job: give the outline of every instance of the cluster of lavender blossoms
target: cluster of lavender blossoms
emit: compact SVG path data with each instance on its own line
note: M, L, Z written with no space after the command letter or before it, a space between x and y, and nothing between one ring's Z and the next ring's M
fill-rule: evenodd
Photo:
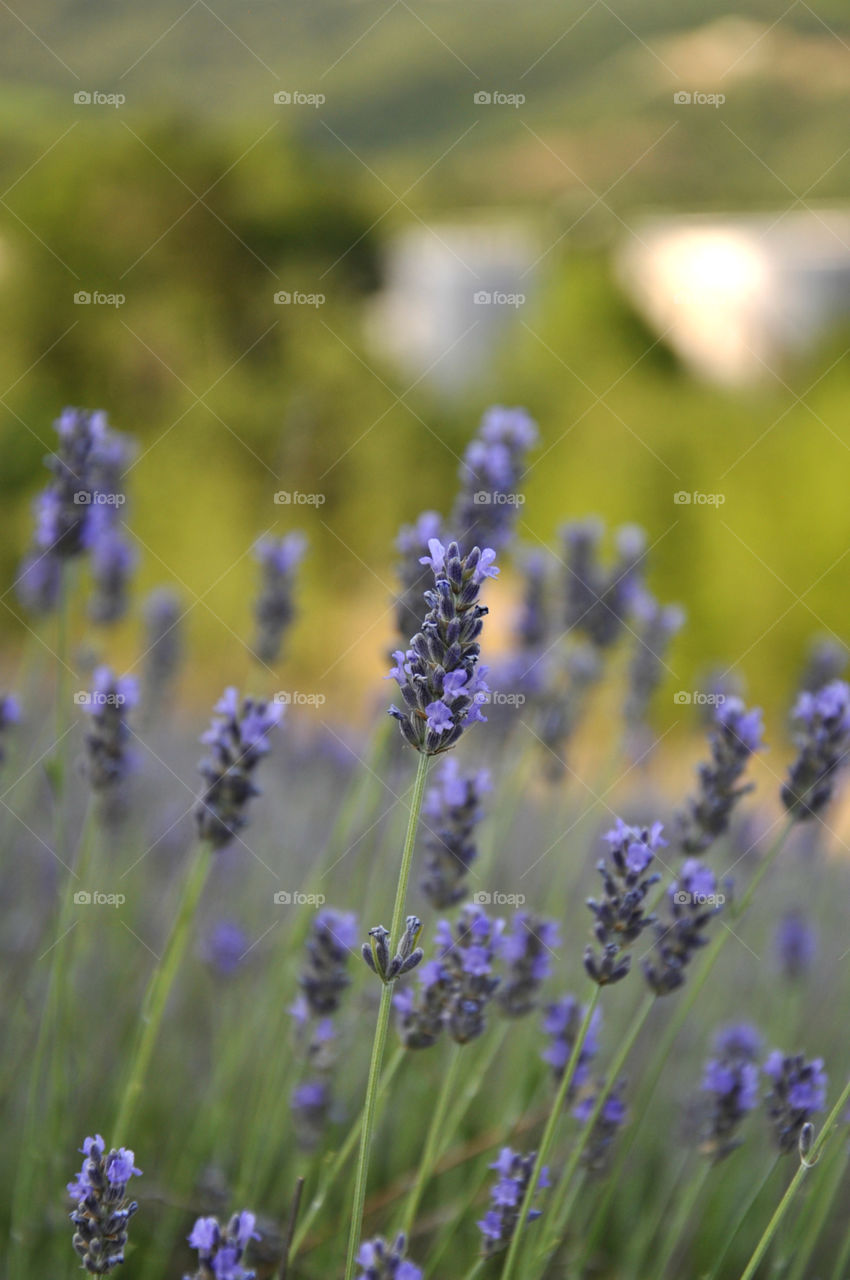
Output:
M493 1257L508 1247L519 1222L521 1210L534 1169L536 1152L523 1155L505 1146L497 1159L490 1167L497 1172L498 1177L490 1193L491 1205L484 1217L477 1224L483 1236L482 1253L485 1258ZM545 1189L550 1186L548 1169L545 1165L541 1170L535 1192ZM533 1221L541 1216L541 1209L529 1208L527 1222Z
M519 489L527 452L536 444L538 436L536 424L523 409L494 406L484 414L478 433L466 449L459 473L461 487L453 509L451 523L462 547L488 546L500 550L511 539L520 501Z
M145 703L154 706L159 703L179 668L182 651L180 628L182 611L179 595L165 586L151 592L144 602L143 611L146 630L144 660L144 677Z
M426 793L423 808L425 831L425 874L421 886L429 901L436 908L441 910L457 904L467 893L466 881L469 869L477 856L476 828L483 815L481 796L491 789L490 774L485 768L474 773L462 773L454 756L449 756L443 761L434 783Z
M126 778L132 765L132 754L129 747L132 731L127 720L127 714L138 702L138 689L136 680L131 677L116 677L108 667L102 666L94 670L91 691L77 696L89 719L89 724L85 735L86 771L90 784L95 791L102 791L114 787Z
M241 1264L246 1249L251 1240L258 1240L262 1237L255 1230L256 1219L254 1213L244 1210L233 1214L224 1230L215 1217L198 1217L188 1238L189 1245L198 1252L198 1267L193 1276L184 1276L184 1280L254 1280L255 1272L246 1270Z
M828 1078L823 1068L823 1059L817 1058L807 1062L802 1054L785 1055L779 1050L774 1050L765 1061L763 1069L772 1084L765 1100L767 1113L773 1127L775 1138L781 1152L788 1153L797 1148L803 1130L815 1114L825 1109Z
M611 567L604 566L600 557L600 548L605 526L595 518L569 523L562 532L566 564L566 624L569 630L584 634L600 651L609 648L618 639L632 612L636 600L642 590L641 567L646 549L646 534L636 525L626 525L617 530L615 535L616 557Z
M246 810L249 801L261 792L251 777L259 761L269 750L268 733L281 720L283 705L245 698L241 703L236 688L228 687L214 709L215 713L210 728L200 739L209 749L198 767L205 783L203 792L196 805L195 815L199 836L218 848L224 847L247 822Z
M740 1145L738 1133L742 1121L759 1103L759 1073L756 1062L761 1046L761 1038L754 1026L744 1023L731 1025L720 1030L714 1040L713 1055L705 1065L701 1085L706 1105L702 1122L701 1152L714 1163L722 1161Z
M255 605L256 635L253 648L258 659L265 664L273 663L279 658L283 637L295 618L295 609L293 599L296 571L306 551L306 539L298 532L280 538L266 537L259 539L254 548L255 556L261 567L262 579L261 590Z
M799 726L796 736L800 754L790 768L788 780L782 787L781 797L786 809L798 821L810 820L827 805L831 797L837 771L846 764L850 746L850 688L845 682L836 680L814 693L806 692L801 694L794 708L793 716Z
M571 1058L587 1009L571 993L547 1005L543 1021L543 1030L552 1042L543 1050L542 1057L552 1068L556 1079L561 1079ZM592 1016L576 1064L568 1095L571 1100L587 1083L590 1076L590 1067L599 1050L598 1036L602 1017L602 1009L597 1009Z
M610 1090L604 1100L582 1153L581 1162L592 1174L598 1175L606 1169L611 1148L628 1115L628 1109L622 1097L627 1083L621 1078ZM588 1093L575 1104L573 1114L579 1122L586 1125L592 1117L597 1105L598 1093Z
M439 514L433 511L426 511L421 514L413 525L402 526L396 539L396 547L399 557L396 568L399 586L395 607L395 616L397 633L404 643L420 630L424 616L423 599L423 584L429 570L423 570L422 565L431 540L442 538L442 520Z
M796 981L805 977L812 965L818 949L818 936L816 930L809 922L803 912L797 909L791 909L782 916L777 923L774 934L774 948L777 964L784 977L789 981Z
M500 958L506 970L497 995L497 1001L502 1013L513 1018L526 1016L536 1008L540 988L552 970L552 960L560 943L558 923L524 912L516 912L510 927L502 936L499 951Z
M20 708L16 699L11 695L0 695L0 765L4 762L5 750L4 736L9 728L19 723L20 719Z
M135 1167L133 1151L125 1148L111 1149L107 1155L103 1138L99 1134L85 1139L81 1152L84 1156L81 1170L67 1186L69 1196L78 1203L69 1216L75 1228L73 1246L87 1272L94 1275L105 1275L124 1261L124 1249L127 1242L129 1221L138 1209L137 1202L127 1202L126 1191L130 1179L142 1173Z
M688 800L684 810L677 815L679 844L686 853L704 852L716 839L727 831L732 812L739 799L753 788L751 783L741 785L739 781L752 755L763 747L761 709L748 710L738 697L727 697L716 707L713 726L709 736L712 760L698 766L699 792Z
M406 1240L404 1233L399 1233L392 1245L379 1236L361 1244L355 1261L362 1270L356 1280L422 1280L422 1270L410 1261L405 1258Z
M628 688L624 711L627 729L635 739L633 746L637 748L652 698L663 678L666 665L665 659L673 639L683 626L685 618L683 610L675 605L662 605L647 591L637 592L633 605L633 626L635 641L628 671Z
M631 957L627 950L655 920L655 916L647 913L644 905L649 889L661 878L658 873L645 874L657 850L668 843L660 836L664 826L659 822L643 828L629 826L618 818L614 826L604 837L609 846L609 863L601 859L597 865L605 891L602 900L589 899L587 904L595 918L593 933L602 950L599 956L590 944L586 948L584 962L588 975L600 986L618 982L628 974L631 966Z
M646 980L657 996L669 994L685 982L685 970L695 952L707 943L705 931L709 922L722 908L726 896L718 892L717 881L713 871L696 859L687 859L683 865L678 877L669 887L666 896L668 917L655 923L655 942L649 957L644 962L643 967Z
M434 538L429 544L430 555L421 559L432 567L436 586L424 594L429 609L420 631L414 636L406 653L395 652L396 665L389 674L398 682L406 709L390 708L390 714L399 721L403 735L419 752L431 756L454 747L466 727L476 721L485 721L480 706L489 693L485 678L487 668L479 665L480 647L478 643L487 609L477 602L483 580L497 575L494 550L476 548L463 557L456 541L446 547Z
M63 561L91 552L95 591L89 610L95 621L112 622L122 615L126 606L126 585L136 559L122 532L118 513L125 499L121 480L130 455L125 438L109 430L105 413L68 408L54 423L59 439L57 449L44 460L52 478L36 501L36 525L33 544L24 561L18 580L18 591L24 605L35 612L48 613L56 608L60 594Z
M485 1012L499 985L500 979L494 972L504 921L491 919L478 907L468 906L463 909L454 928L445 919L438 923L434 939L441 950L439 958L424 963L419 970L416 990L405 988L393 997L400 1033L405 1046L412 1049L426 1048L435 1044L444 1029L459 1044L466 1043L482 1034L485 1027Z

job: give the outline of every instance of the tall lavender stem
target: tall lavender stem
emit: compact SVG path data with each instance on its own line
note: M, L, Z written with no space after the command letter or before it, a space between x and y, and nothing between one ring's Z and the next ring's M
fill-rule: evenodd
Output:
M393 983L383 983L363 1110L360 1146L356 1174L345 1274L345 1280L352 1280L361 1233L370 1155L381 1069L392 1005ZM397 943L401 937L408 883L412 863L415 840L426 784L430 756L421 751L419 757L397 886L390 933L390 944Z

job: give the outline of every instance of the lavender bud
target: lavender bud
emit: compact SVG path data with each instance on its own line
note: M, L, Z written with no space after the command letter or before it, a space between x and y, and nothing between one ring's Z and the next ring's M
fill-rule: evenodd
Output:
M222 919L215 924L203 941L201 947L201 956L215 973L222 977L230 977L242 966L252 945L249 936L234 920Z
M422 1280L422 1270L405 1258L406 1240L404 1233L399 1233L392 1246L379 1236L361 1244L356 1260L357 1264L362 1270L356 1280Z
M800 678L800 692L817 693L827 685L839 679L847 667L849 656L846 646L829 636L815 638L810 645L805 666Z
M714 728L709 736L712 758L711 763L702 763L698 769L699 788L697 795L689 799L684 810L677 815L679 841L683 850L689 853L703 852L721 835L727 831L731 814L739 799L752 789L752 784L739 785L739 780L752 754L762 748L761 709L747 711L741 699L729 697L716 708Z
M422 882L422 888L431 904L438 909L444 909L455 904L465 896L467 872L477 856L475 830L483 815L480 798L483 793L490 790L490 775L485 769L473 774L462 774L455 758L449 756L443 762L434 783L426 793L423 810L425 821L425 877Z
M271 664L279 658L283 638L293 621L295 614L293 595L296 572L306 550L306 540L299 532L280 538L263 537L255 545L254 552L262 572L262 587L254 609L257 629L253 650L261 662Z
M185 1276L183 1280L255 1280L255 1273L244 1269L241 1264L244 1253L251 1240L260 1240L260 1235L255 1231L256 1218L253 1213L244 1210L233 1215L223 1230L215 1217L198 1217L188 1238L189 1245L198 1253L198 1268L192 1277Z
M423 951L415 945L422 928L421 922L416 916L409 916L395 955L391 957L390 950L391 939L388 931L382 926L373 927L369 932L371 943L363 945L362 952L364 959L371 970L379 976L384 983L390 983L419 965L424 955Z
M396 548L399 554L396 572L399 580L399 593L396 600L395 613L397 632L403 644L411 636L417 634L421 629L425 613L423 594L429 573L421 567L431 539L442 539L442 519L436 512L426 511L419 516L415 524L401 527L396 542Z
M91 560L94 591L89 603L89 614L94 623L111 624L121 619L127 611L129 580L137 561L136 551L113 523L105 523L92 543Z
M787 1056L775 1049L767 1058L763 1070L772 1083L765 1100L768 1115L773 1125L775 1137L781 1152L788 1153L797 1147L803 1128L813 1115L825 1109L828 1078L823 1069L823 1059L819 1058L807 1062L802 1054Z
M290 1102L299 1147L308 1151L313 1150L319 1145L327 1125L331 1107L332 1096L329 1081L317 1078L303 1081L293 1089Z
M720 911L725 898L717 892L717 882L713 871L695 859L688 859L683 866L679 878L670 885L667 894L669 918L654 924L656 939L649 958L643 964L644 973L648 983L657 996L668 994L684 983L684 972L695 951L708 943L704 932L711 918Z
M798 822L810 819L826 806L832 795L835 773L845 764L850 744L850 687L842 681L834 681L813 694L807 692L800 695L793 714L800 727L796 737L800 753L790 769L787 783L782 787L781 796L786 809Z
M152 591L144 603L144 615L146 626L145 651L145 678L146 702L153 702L162 695L172 680L178 668L182 650L179 627L182 613L181 603L177 594L168 588L163 587Z
M677 606L661 606L648 592L636 598L634 605L635 644L628 672L628 688L624 713L627 726L633 731L639 729L645 721L652 697L663 679L666 655L673 639L684 623L684 612Z
M805 976L812 964L817 951L817 934L813 926L808 923L803 913L798 910L790 910L781 918L776 927L774 935L774 948L779 967L784 977L790 981L798 980Z
M543 1020L543 1030L552 1041L542 1054L543 1060L549 1063L557 1080L561 1079L572 1056L573 1050L587 1011L574 996L568 995L548 1005ZM597 1009L593 1015L578 1058L568 1096L571 1100L588 1081L591 1063L598 1053L598 1035L601 1022L601 1010Z
M57 607L61 589L62 559L52 551L36 551L28 555L22 563L16 583L17 594L23 606L33 613L41 615L53 612Z
M306 946L306 956L298 982L311 1013L318 1017L335 1013L339 1007L345 990L351 983L347 972L348 960L356 943L357 926L354 913L341 913L328 908L316 914Z
M500 947L500 958L506 966L507 972L497 995L497 1001L502 1012L508 1017L522 1017L535 1009L540 988L551 972L553 955L560 942L558 926L554 921L549 921L524 912L519 912L514 915L510 931L503 936Z
M591 1173L597 1175L605 1171L613 1142L628 1116L628 1110L622 1098L626 1083L622 1078L613 1087L602 1105L582 1153L581 1161ZM598 1094L590 1094L579 1101L573 1109L573 1114L582 1124L587 1124L595 1110Z
M760 1037L755 1029L746 1024L723 1029L715 1039L715 1055L705 1065L701 1086L707 1105L702 1127L701 1152L714 1163L718 1163L732 1153L740 1144L738 1130L746 1115L757 1106L759 1095L759 1075L755 1060L760 1048Z
M97 667L93 674L93 687L90 693L80 696L79 700L90 719L85 737L86 757L86 770L91 786L97 791L109 788L122 781L130 770L132 759L128 746L131 733L127 720L127 713L136 705L138 696L137 683L132 677L116 678L108 667Z
M516 633L521 649L525 651L536 650L545 644L550 631L550 623L548 613L548 593L549 561L545 552L531 551L525 555L522 565L523 589L522 605L516 628Z
M247 803L261 792L251 778L259 761L269 750L267 735L282 717L283 707L276 703L268 703L247 698L240 704L237 690L230 686L216 705L211 727L200 739L209 749L198 767L206 785L195 809L195 817L200 837L210 841L215 848L222 848L247 823Z
M569 629L583 633L598 649L607 649L619 638L640 589L641 562L645 554L646 536L637 526L623 526L616 534L617 558L608 570L599 561L599 546L604 528L600 521L592 519L567 525L563 532L567 570L566 591L566 622Z
M542 711L538 726L538 734L544 746L548 748L543 757L546 770L552 781L557 782L562 778L566 767L564 760L570 742L580 721L590 691L603 674L603 665L598 650L590 644L578 643L568 652L547 681L543 695L540 699Z
M605 892L601 902L591 898L587 904L595 918L593 933L603 951L598 956L591 945L586 948L584 963L589 976L600 985L608 985L623 979L630 970L630 956L623 950L639 938L643 931L655 922L655 917L646 913L643 905L649 890L660 878L659 874L644 875L658 849L667 846L661 835L662 825L659 821L646 828L629 827L618 818L614 826L604 837L610 847L609 862L599 861L598 866Z
M814 1127L810 1122L806 1122L801 1129L798 1142L798 1149L801 1160L804 1161L810 1152L814 1142Z
M106 1154L104 1141L99 1134L94 1137L87 1137L81 1150L84 1158L81 1170L67 1186L68 1193L78 1204L69 1217L75 1228L73 1247L82 1261L83 1268L93 1275L104 1275L123 1262L128 1233L128 1223L139 1207L135 1201L127 1203L126 1188L131 1176L139 1176L142 1172L134 1166L134 1152L124 1148L113 1149Z
M452 527L458 531L458 540L463 547L486 546L501 550L512 536L520 500L518 492L527 452L537 441L537 426L523 409L496 406L484 413L478 434L466 449L459 474L461 486L452 514Z
M491 1207L477 1225L483 1236L482 1255L487 1259L505 1250L509 1245L520 1219L520 1213L534 1169L536 1153L532 1152L524 1156L506 1147L501 1150L498 1160L488 1167L495 1170L499 1176L490 1193ZM535 1193L550 1186L548 1168L544 1166L540 1173ZM541 1217L541 1210L531 1207L528 1211L527 1223Z
M479 706L487 693L486 668L479 665L480 646L478 640L487 610L477 602L483 579L496 576L495 553L487 548L481 552L477 546L462 559L457 542L445 547L434 538L429 542L430 556L421 559L432 567L436 586L424 594L429 609L420 632L414 636L407 653L395 652L396 665L389 674L398 682L405 705L404 711L392 706L389 713L398 720L405 739L419 751L428 755L439 754L454 746L467 726L484 719Z

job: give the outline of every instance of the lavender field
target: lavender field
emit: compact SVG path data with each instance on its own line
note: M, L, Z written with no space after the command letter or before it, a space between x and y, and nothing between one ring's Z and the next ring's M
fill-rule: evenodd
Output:
M132 440L97 411L67 408L58 415L18 572L4 590L25 623L25 639L0 688L1 991L3 1275L11 1280L75 1274L262 1280L534 1280L544 1277L845 1280L850 1273L847 1215L850 1093L846 764L850 745L848 654L836 636L814 636L794 694L761 709L746 702L746 662L705 672L694 689L676 688L675 660L689 605L658 600L653 588L653 530L566 510L548 548L523 538L524 476L539 445L537 426L523 409L494 406L474 425L442 511L411 512L396 541L396 587L372 633L387 679L369 692L370 713L292 683L290 645L322 624L301 588L319 511L292 508L240 561L244 625L231 635L233 684L206 689L206 714L182 690L201 679L185 625L194 606L174 583L143 595L135 583L146 553L133 536ZM133 627L133 655L115 660L115 624Z

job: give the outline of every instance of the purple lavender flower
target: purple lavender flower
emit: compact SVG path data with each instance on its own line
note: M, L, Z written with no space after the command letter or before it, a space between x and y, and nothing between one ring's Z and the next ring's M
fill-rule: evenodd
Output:
M42 615L52 613L57 607L61 591L62 563L59 557L48 550L30 552L22 562L15 585L18 596L22 604L33 613Z
M805 666L800 679L800 691L805 692L816 693L829 684L839 679L845 670L850 658L847 647L830 636L822 636L814 639L810 644Z
M262 575L262 588L254 608L257 630L253 650L260 661L267 664L275 662L279 656L284 635L291 625L295 615L293 596L296 572L306 550L306 539L298 532L281 538L263 537L254 545L255 556L261 567Z
M599 548L604 530L603 524L595 518L568 524L563 531L567 571L566 586L566 622L569 629L585 634L598 649L607 649L618 639L629 616L640 588L641 565L646 549L646 534L635 525L622 526L616 533L616 560L608 570L600 563Z
M75 1228L73 1247L82 1261L83 1268L91 1274L104 1275L123 1262L128 1233L128 1223L139 1207L135 1201L128 1203L126 1197L127 1184L133 1176L139 1176L142 1172L134 1165L134 1153L126 1148L111 1149L107 1155L103 1139L99 1134L85 1139L81 1152L84 1156L81 1170L68 1185L68 1193L78 1204L69 1217Z
M357 922L353 913L343 913L326 907L318 912L314 919L305 949L307 954L297 982L311 1013L316 1017L322 1017L335 1013L339 1008L343 995L351 980L347 972L349 959L357 943Z
M716 709L714 727L709 736L712 758L711 763L701 763L698 768L699 789L696 796L689 798L683 811L677 816L679 841L683 850L689 853L703 852L721 835L728 830L731 814L739 799L752 789L753 783L739 785L739 780L752 754L763 748L760 708L747 711L740 698L726 698Z
M723 1028L714 1039L714 1055L705 1065L701 1086L706 1104L702 1125L701 1152L715 1164L724 1159L740 1145L738 1130L746 1115L757 1106L759 1098L759 1074L755 1059L759 1053L761 1040L757 1030L746 1023Z
M197 1219L188 1238L189 1245L198 1253L198 1268L192 1277L185 1276L183 1280L254 1280L255 1272L243 1269L242 1258L250 1241L261 1239L255 1229L256 1219L254 1213L244 1210L233 1215L223 1231L216 1217L201 1217Z
M468 548L488 546L499 550L504 547L512 535L520 500L519 489L526 454L537 441L537 426L523 409L496 406L484 413L478 434L467 447L459 474L461 487L453 510L451 524L456 531L460 545Z
M426 793L423 810L426 831L425 840L425 876L422 882L422 888L431 904L438 909L445 909L461 900L467 891L465 882L469 868L477 856L475 830L483 815L481 797L491 786L489 773L485 770L463 774L454 756L444 759L434 782Z
M131 731L127 722L127 713L136 705L138 697L137 683L133 677L116 677L109 668L101 666L94 670L91 692L75 695L90 719L85 737L86 757L86 770L91 786L98 791L112 787L126 778L132 763L132 757L129 746Z
M628 1117L628 1110L622 1098L626 1083L625 1079L621 1079L614 1085L603 1103L581 1156L581 1163L594 1175L601 1174L606 1169L611 1147L620 1129ZM595 1110L598 1094L590 1093L580 1100L573 1109L573 1115L583 1124L587 1124Z
M553 954L561 942L557 923L525 912L518 912L514 915L510 930L503 935L499 950L500 958L507 970L497 996L497 1001L503 1014L510 1017L522 1017L536 1008L539 991L544 981L551 974Z
M573 995L569 994L547 1006L543 1022L543 1030L552 1040L541 1056L552 1067L556 1079L561 1079L571 1058L578 1035L587 1011ZM590 1073L590 1065L598 1052L598 1035L601 1022L601 1010L597 1009L593 1015L579 1055L569 1092L570 1099L587 1083Z
M3 763L5 752L4 735L9 728L20 721L20 709L17 700L11 695L0 695L0 764Z
M331 1086L329 1080L317 1077L305 1080L295 1086L291 1094L290 1103L298 1145L302 1150L312 1151L318 1146L326 1127L330 1113L332 1098Z
M479 637L487 610L477 602L482 581L497 574L494 551L476 547L462 559L456 542L446 547L434 538L429 544L430 555L422 559L434 570L435 588L424 593L429 610L420 632L413 637L409 651L395 653L396 664L389 674L398 681L406 710L390 707L390 714L399 721L404 738L427 756L442 753L455 745L466 727L477 720L485 720L479 705L487 693L486 668L479 665Z
M801 979L810 969L816 955L818 942L816 930L807 920L802 911L792 909L785 913L776 926L774 937L774 949L779 967L785 978L792 981Z
M666 655L673 639L684 624L684 613L677 605L662 606L647 592L637 594L633 606L635 641L628 673L628 688L624 713L627 726L633 731L639 730L644 723L654 693L663 679Z
M247 698L240 704L237 690L230 686L216 705L211 727L200 739L209 749L198 768L206 784L194 811L200 838L209 840L216 849L225 846L247 822L246 810L249 800L261 793L251 777L259 761L269 751L268 734L281 718L284 709L279 703L268 703Z
M457 1043L465 1044L484 1032L486 1007L499 987L500 978L493 973L503 927L502 920L492 920L477 906L466 906L454 927L446 919L438 922L435 939L440 952L438 958L421 965L416 992L406 989L394 997L400 1033L407 1048L425 1048L435 1043L444 1027Z
M357 1264L362 1270L356 1280L422 1280L422 1270L405 1258L406 1240L404 1233L399 1233L392 1245L380 1237L362 1243L356 1259Z
M543 755L545 771L553 782L560 781L566 770L565 756L570 742L579 724L590 691L603 674L603 665L598 650L590 643L578 643L561 659L557 654L548 666L542 694L537 700L541 707L537 731L542 744L547 749Z
M816 1113L825 1109L828 1078L823 1069L823 1059L819 1058L806 1062L804 1055L785 1055L779 1050L774 1050L765 1061L763 1071L772 1083L765 1100L767 1113L773 1125L775 1137L781 1152L788 1153L797 1147L802 1129Z
M534 1169L536 1152L524 1156L508 1147L501 1150L498 1160L489 1166L498 1173L498 1177L490 1193L491 1206L483 1218L477 1224L483 1236L482 1253L485 1258L490 1258L505 1250L510 1243L520 1219L520 1213ZM550 1184L548 1168L544 1166L541 1170L535 1192L548 1188ZM533 1221L541 1216L541 1209L529 1208L527 1222Z
M602 859L597 865L606 894L600 902L590 898L587 904L595 918L594 935L602 950L600 957L589 944L584 959L585 968L592 979L600 985L612 984L624 978L629 972L632 957L625 951L656 919L645 912L644 903L649 890L661 877L656 873L645 875L657 849L665 847L667 842L661 837L662 825L659 821L645 828L630 827L618 818L614 826L604 837L610 848L610 866Z
M391 951L391 938L388 930L381 926L376 926L369 930L369 943L362 943L361 954L369 969L379 977L383 983L388 985L418 966L424 957L424 952L417 944L422 925L418 917L411 915L406 918L405 928L394 955Z
M423 558L426 554L431 540L442 538L442 520L437 512L427 511L420 515L414 524L402 526L395 543L399 556L396 572L399 580L399 592L396 600L395 613L397 633L403 644L420 630L425 616L424 595L425 585L428 579L428 570L422 568Z
M153 704L161 698L174 677L179 665L182 649L179 626L183 612L179 596L171 588L161 587L151 592L146 599L143 610L146 627L145 648L145 668L144 683L146 704Z
M121 619L127 611L129 580L138 558L134 549L113 521L101 522L91 546L91 559L93 586L94 590L89 603L89 614L94 623L111 624Z
M667 893L668 918L660 920L654 925L656 937L651 953L643 965L645 978L656 995L670 994L685 982L684 970L693 958L694 952L706 944L705 930L711 918L721 910L726 897L718 891L716 878L712 870L695 859L688 859L684 863L678 878L670 886Z
M781 796L786 809L798 822L810 819L826 806L832 796L835 774L846 762L850 744L850 688L844 681L834 681L816 692L801 694L795 706L793 715L799 726L797 737L799 753L789 772L788 782L782 787Z
M251 946L250 938L244 929L232 919L220 919L212 928L204 940L201 950L202 956L214 971L221 976L228 977L235 973L242 965Z
M538 651L545 643L550 631L548 611L549 559L545 552L532 550L523 557L522 564L523 597L521 609L516 627L516 633L521 649L526 652Z

